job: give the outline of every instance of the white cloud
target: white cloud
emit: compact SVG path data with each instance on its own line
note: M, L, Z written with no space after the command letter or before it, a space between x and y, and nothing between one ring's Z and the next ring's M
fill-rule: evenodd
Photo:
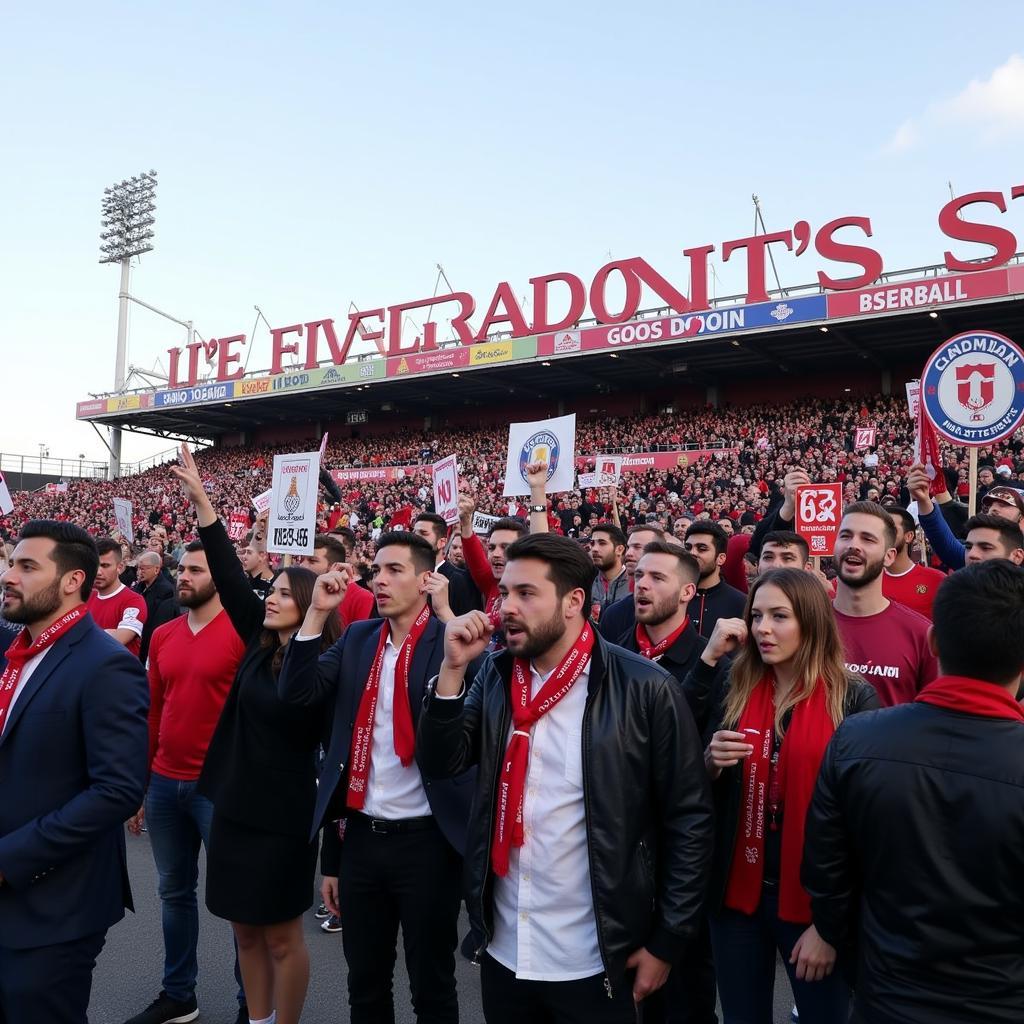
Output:
M1016 136L1024 136L1024 56L1015 53L986 79L972 81L956 95L929 105L921 115L904 121L897 129L884 148L885 152L896 153L904 152L924 142L940 139L948 143L950 132L992 142Z

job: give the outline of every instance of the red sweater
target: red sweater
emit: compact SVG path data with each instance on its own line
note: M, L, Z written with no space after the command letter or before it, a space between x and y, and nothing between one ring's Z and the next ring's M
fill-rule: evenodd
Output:
M463 536L463 554L471 579L483 598L485 612L491 619L497 629L500 621L500 595L498 589L498 582L495 578L484 545L475 533L468 537Z
M195 635L189 627L187 615L183 615L160 627L153 633L149 651L148 668L151 696L149 716L150 770L176 780L193 781L200 776L208 746L226 700L245 649L226 612L222 612Z
M372 594L361 586L353 582L347 588L338 610L343 630L354 622L370 618L373 612L375 602Z

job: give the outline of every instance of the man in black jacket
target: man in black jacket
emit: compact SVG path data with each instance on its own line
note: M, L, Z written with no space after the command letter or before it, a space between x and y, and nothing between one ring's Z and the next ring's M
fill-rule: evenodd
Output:
M445 576L448 580L448 603L454 616L458 616L472 610L483 608L479 592L473 583L467 571L457 568L445 557L448 535L448 530L443 518L435 512L422 512L415 517L412 526L412 531L426 540L436 552L435 571Z
M156 628L176 617L180 612L176 599L175 586L163 570L163 563L161 555L154 551L147 551L140 556L137 563L138 578L135 589L146 602L147 614L142 634L139 656L142 663L146 663L151 637Z
M856 949L854 1019L863 1024L1019 1024L1024 1010L1024 800L1024 710L1015 698L1024 667L1024 569L1004 561L988 561L953 573L937 592L929 638L944 675L923 688L914 703L855 716L841 724L826 751L807 821L802 883L811 896L814 925L829 945Z
M444 663L419 721L419 753L425 772L443 777L480 765L466 852L466 888L471 920L485 937L481 981L487 1024L545 1019L634 1022L636 1002L661 987L695 935L703 907L711 857L712 817L700 740L680 686L656 664L604 642L586 617L595 568L575 541L549 534L534 534L509 546L500 585L502 623L508 649L489 658L466 693L465 666L486 649L493 626L487 615L472 611L446 627Z
M700 578L694 600L690 604L690 618L699 635L706 639L711 636L717 621L721 618L741 618L746 602L746 595L722 580L721 572L727 556L728 538L722 528L709 520L697 520L687 531L684 543L686 549L700 564Z
M422 759L415 758L415 727L428 682L441 667L444 631L426 603L425 588L435 562L434 549L419 536L405 530L380 536L374 561L373 592L383 618L353 623L336 644L321 656L316 639L343 599L348 571L328 571L318 577L310 605L298 634L289 644L278 679L279 697L292 704L312 706L333 698L333 717L309 838L325 827L324 867L328 872L322 892L329 910L341 918L352 1024L370 1024L394 1018L392 976L400 924L416 1019L434 1024L455 1024L458 1020L455 962L462 862L473 775L436 781L423 771ZM338 855L335 820L344 816L344 838Z
M713 693L724 687L727 664L726 658L711 666L700 659L708 641L698 635L689 617L688 606L695 594L700 575L700 564L678 544L657 540L647 544L635 565L633 575L636 625L619 639L619 645L658 663L681 685L700 732L706 728ZM710 936L706 921L702 921L700 930L683 963L671 974L665 989L654 996L645 1011L645 1020L652 1023L663 1020L677 1024L716 1024L716 984Z

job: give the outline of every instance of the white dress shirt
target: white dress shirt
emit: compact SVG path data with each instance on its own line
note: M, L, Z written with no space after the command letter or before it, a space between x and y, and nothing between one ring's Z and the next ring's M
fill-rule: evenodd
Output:
M1 735L13 713L16 703L29 680L51 648L47 647L24 663L23 667L10 704L3 721L0 725L0 733Z
M389 636L386 642L381 668L371 744L371 763L362 813L374 818L393 820L432 815L432 811L428 802L419 769L415 761L405 768L394 749L393 713L395 668L397 664L399 651ZM294 638L300 642L319 639L321 635L312 636L302 635L301 630Z
M432 813L427 799L419 769L415 761L405 768L394 749L394 722L393 713L395 672L399 651L390 638L386 642L381 668L377 701L375 710L371 751L371 763L362 813L372 817L389 820L426 816Z
M603 973L591 888L583 793L582 725L590 668L589 661L569 692L532 727L523 811L524 846L511 849L508 874L494 881L494 934L487 953L522 980L571 981ZM531 700L551 674L540 676L531 663Z

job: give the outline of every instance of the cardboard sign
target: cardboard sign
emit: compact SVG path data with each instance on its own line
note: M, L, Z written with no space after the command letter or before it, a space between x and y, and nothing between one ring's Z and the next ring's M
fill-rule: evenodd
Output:
M5 515L11 513L15 507L5 479L1 471L0 473L0 513Z
M228 527L228 534L231 539L238 542L244 538L250 527L250 521L247 514L239 512L234 512L230 515Z
M597 488L601 486L599 482L599 473L582 473L578 474L578 485L581 490L588 489Z
M451 454L433 465L433 499L436 513L442 517L447 525L451 526L459 521L458 500L458 476L457 455Z
M492 525L498 521L499 517L479 512L475 512L473 517L472 528L474 533L481 534L485 534L490 530Z
M272 488L267 490L256 496L251 499L252 503L256 510L258 515L262 515L269 510L272 494Z
M920 380L906 382L905 386L908 404L909 416L910 419L916 421L918 417L918 408L920 397Z
M122 536L130 543L134 543L134 533L132 521L133 506L130 500L117 497L113 497L113 509L117 527Z
M874 447L876 440L876 427L859 427L855 429L854 448L857 450Z
M595 457L595 473L599 481L598 486L617 486L621 475L622 457L602 455Z
M267 551L279 554L312 555L314 550L320 457L318 451L274 456L267 542Z
M798 487L795 495L796 501L795 532L807 542L810 556L829 556L833 554L840 521L842 516L843 487L840 482L805 485Z
M508 497L529 496L531 492L524 468L531 462L542 461L548 463L546 493L573 491L574 479L576 416L572 414L546 420L511 424L503 496Z

